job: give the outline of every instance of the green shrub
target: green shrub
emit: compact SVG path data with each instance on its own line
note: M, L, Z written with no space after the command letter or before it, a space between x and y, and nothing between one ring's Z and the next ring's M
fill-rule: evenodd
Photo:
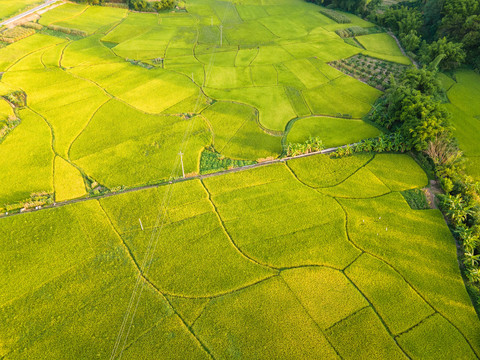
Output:
M323 8L319 12L340 24L352 23L351 22L350 18L343 14L331 9Z
M403 196L411 208L415 210L420 210L429 209L430 207L424 192L422 190L418 189L413 189L409 190L406 190L401 192Z

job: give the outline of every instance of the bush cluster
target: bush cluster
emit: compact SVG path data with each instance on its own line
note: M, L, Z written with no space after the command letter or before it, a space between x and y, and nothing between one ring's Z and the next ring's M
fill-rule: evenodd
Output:
M352 145L348 145L338 148L334 155L335 157L339 157L351 155L355 153L368 152L375 152L379 153L384 152L398 152L402 153L411 150L405 138L401 134L397 133L390 134L383 134L375 138L367 139Z
M331 9L326 8L322 8L319 12L340 24L352 23L351 22L350 18L343 14Z
M325 148L322 141L319 137L311 137L303 143L290 143L287 145L286 154L288 157L295 156L302 154L306 154L319 151L326 149Z
M81 30L68 28L56 25L48 25L48 29L55 31L61 32L65 34L69 34L77 36L85 37L88 35L87 32Z
M43 28L44 27L40 24L35 22L28 22L22 25L22 26L26 28L29 28L37 30L42 30Z
M200 173L203 174L239 167L256 164L256 161L244 160L239 160L231 159L227 158L216 152L212 149L206 149L201 153L200 164Z

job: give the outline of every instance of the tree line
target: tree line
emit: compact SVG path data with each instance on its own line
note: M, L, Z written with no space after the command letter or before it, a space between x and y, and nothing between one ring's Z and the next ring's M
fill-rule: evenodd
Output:
M154 1L140 0L72 0L79 3L85 3L93 5L118 4L125 6L133 10L138 11L148 11L146 12L161 11L175 8L176 0L158 0Z
M480 71L480 0L426 0L404 1L386 9L382 9L382 0L372 0L367 4L366 0L306 0L317 4L358 14L377 24L391 29L399 38L404 48L423 64L428 64L441 55L442 59L439 65L441 70L452 70L464 64L471 65L475 70Z

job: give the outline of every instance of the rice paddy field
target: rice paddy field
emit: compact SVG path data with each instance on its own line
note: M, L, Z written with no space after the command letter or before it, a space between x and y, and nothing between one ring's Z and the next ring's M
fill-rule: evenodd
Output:
M455 135L459 142L459 144L467 159L466 166L467 173L477 180L480 180L480 144L478 140L478 135L480 132L480 105L478 101L480 97L480 75L470 70L459 70L454 73L456 81L448 77L442 77L443 81L442 83L447 90L447 95L450 103L445 105L452 115L452 122L455 128Z
M205 358L225 359L284 358L300 359L325 358L368 359L413 358L478 358L480 323L471 304L458 269L454 241L438 210L412 210L399 191L423 187L427 182L426 174L407 155L375 155L364 154L340 159L316 156L200 180L195 180L1 219L0 229L3 260L1 270L3 280L0 305L2 355L4 359L37 358L104 358L121 355L113 351L125 312L132 315L132 326L120 353L127 358ZM128 307L131 292L141 293L134 311ZM153 260L148 269L142 269L143 258L151 252ZM157 223L157 215L166 211L162 226Z
M480 323L460 273L454 239L439 210L412 210L402 193L427 187L427 175L408 154L360 154L340 158L318 155L257 165L248 169L198 176L205 151L217 159L246 164L281 158L286 143L301 143L318 136L325 146L341 146L377 136L382 132L363 119L383 92L338 71L327 63L361 54L402 64L409 64L388 34L358 36L365 49L345 43L334 30L355 26L370 27L374 25L353 15L342 13L352 22L341 24L320 13L318 6L299 0L187 0L184 10L157 14L131 12L126 9L65 3L41 15L39 24L83 31L87 36L74 36L55 30L38 33L0 49L0 126L15 120L15 128L0 139L0 359L334 359L478 359L480 355ZM465 105L464 95L478 90L473 73L460 72L448 95L455 109L474 118L480 114ZM473 139L456 130L469 158L477 157ZM20 208L39 204L38 199L47 199L51 207L23 212ZM174 181L183 175L179 157L188 180Z

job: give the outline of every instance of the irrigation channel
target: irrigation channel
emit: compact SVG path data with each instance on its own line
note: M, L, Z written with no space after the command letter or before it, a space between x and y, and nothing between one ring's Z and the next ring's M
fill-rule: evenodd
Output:
M337 149L355 145L358 143L354 143L341 146L329 148L319 151L287 157L265 161L259 163L233 168L212 173L187 177L182 178L182 177L150 185L129 188L120 191L112 192L96 196L91 196L59 202L37 208L24 210L19 212L11 213L6 213L0 214L0 219L2 218L20 215L27 213L35 212L48 209L60 207L76 203L97 199L105 198L121 194L149 189L196 179L203 179L211 177L219 176L231 173L243 171L255 168L283 162L294 159L324 154L334 153Z

